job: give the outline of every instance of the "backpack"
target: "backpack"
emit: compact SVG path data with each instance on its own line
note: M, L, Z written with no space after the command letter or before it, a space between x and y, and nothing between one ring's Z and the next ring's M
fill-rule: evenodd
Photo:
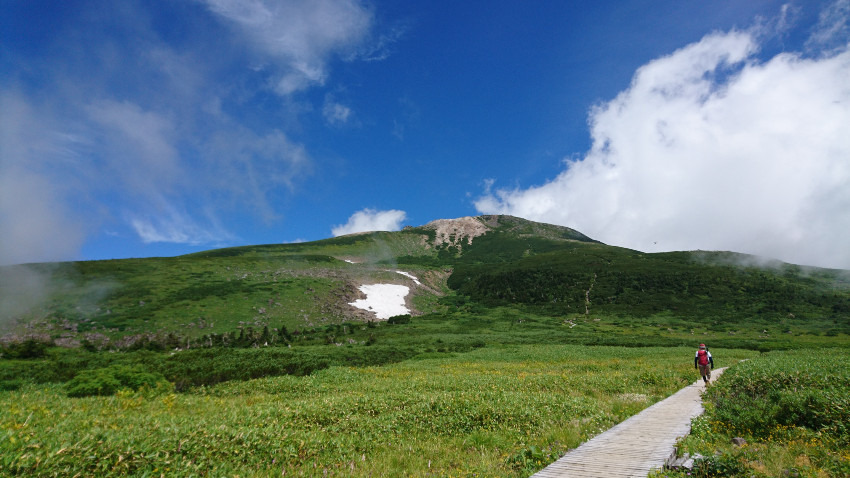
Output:
M707 351L703 350L699 350L697 353L698 357L698 363L701 365L707 365L709 364L709 360L708 356Z

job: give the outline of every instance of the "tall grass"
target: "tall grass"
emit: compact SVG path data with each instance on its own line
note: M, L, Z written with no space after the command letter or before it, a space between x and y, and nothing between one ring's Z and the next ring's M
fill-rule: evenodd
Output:
M479 349L465 354L404 362L381 367L332 367L304 377L287 376L226 383L179 394L156 392L144 388L137 392L124 391L109 397L68 398L60 385L26 385L16 391L0 392L0 474L25 476L80 475L112 476L158 474L186 476L261 475L313 476L318 475L375 476L526 476L586 439L696 379L690 361L691 349L560 346L508 346ZM754 356L747 351L715 351L715 355L731 359Z

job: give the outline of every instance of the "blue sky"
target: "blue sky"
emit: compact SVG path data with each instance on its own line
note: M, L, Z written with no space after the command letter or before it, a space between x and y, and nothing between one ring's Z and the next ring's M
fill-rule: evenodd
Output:
M647 0L551 2L399 2L343 0L289 1L253 0L78 1L0 0L0 264L176 255L216 247L315 240L362 230L392 230L440 219L499 212L569 226L606 243L646 251L705 249L747 252L798 263L850 269L850 80L850 0L745 1Z

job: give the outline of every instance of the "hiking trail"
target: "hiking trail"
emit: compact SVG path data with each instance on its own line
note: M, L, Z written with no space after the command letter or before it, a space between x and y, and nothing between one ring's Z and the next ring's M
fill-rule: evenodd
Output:
M564 478L637 477L645 478L652 469L660 469L674 452L676 439L689 434L691 419L703 413L701 394L706 388L701 379L680 390L666 399L656 403L570 451L553 463L534 474L531 478ZM720 368L712 372L712 383L726 368Z

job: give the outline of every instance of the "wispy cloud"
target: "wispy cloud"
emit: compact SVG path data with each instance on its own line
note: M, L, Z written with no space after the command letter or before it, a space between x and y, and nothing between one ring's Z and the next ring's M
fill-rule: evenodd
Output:
M196 245L206 244L219 245L225 244L235 239L233 235L221 228L214 217L208 217L206 226L199 223L191 217L172 208L168 208L167 213L149 217L134 217L129 220L135 232L145 244L161 242L181 244Z
M341 126L347 124L353 116L353 112L350 107L343 105L335 100L332 95L326 95L325 102L323 108L323 114L327 123L333 126Z
M820 50L846 49L850 39L850 0L836 0L821 12L818 25L809 39L806 45L809 49Z
M348 220L346 224L333 227L331 232L335 237L343 235L361 232L380 231L396 231L400 229L402 223L406 218L406 212L399 210L376 210L367 208L353 214Z
M306 149L302 144L291 141L285 133L279 130L273 130L263 135L237 124L228 123L230 127L220 129L201 146L201 153L204 159L202 184L208 189L198 194L209 195L206 203L219 204L222 208L244 208L267 223L278 219L274 199L297 189L297 183L312 171L312 162Z
M211 10L237 27L239 32L247 38L252 46L266 57L271 59L272 66L277 72L274 89L281 95L288 95L317 84L323 84L328 74L328 60L334 54L347 55L357 51L367 38L373 23L373 13L358 0L278 1L262 0L204 0Z
M131 188L134 194L146 194L151 191L159 191L166 188L183 177L176 140L177 132L174 122L164 114L145 109L135 103L127 101L119 102L109 99L95 101L85 107L91 121L90 128L91 139L97 143L96 149L101 165L114 181L120 181L122 186Z
M805 264L850 268L850 251L844 237L850 228L850 107L850 53L846 47L810 57L799 53L783 53L762 62L754 56L759 46L756 35L746 32L714 33L663 58L648 63L636 72L630 86L611 101L596 106L589 116L593 148L579 160L565 162L565 170L548 183L534 187L489 191L475 203L481 213L505 213L574 227L603 242L642 250L717 249L754 253Z
M315 109L283 98L268 102L269 91L286 95L325 83L333 58L351 61L376 52L372 9L355 0L282 1L209 0L190 4L180 12L194 15L184 24L177 18L170 27L191 29L191 34L178 41L161 31L144 3L126 2L106 10L93 3L73 13L81 18L64 18L66 30L52 39L56 45L44 58L7 63L21 68L0 76L0 231L0 264L75 258L86 238L100 230L135 236L145 243L220 244L235 237L232 217L259 219L267 224L280 219L281 203L295 194L314 166L308 149L287 132L298 129L298 116ZM320 110L331 127L352 123L355 114L350 107L331 98ZM276 111L262 112L284 120L277 124L258 120L255 101ZM22 88L18 75L32 79Z

